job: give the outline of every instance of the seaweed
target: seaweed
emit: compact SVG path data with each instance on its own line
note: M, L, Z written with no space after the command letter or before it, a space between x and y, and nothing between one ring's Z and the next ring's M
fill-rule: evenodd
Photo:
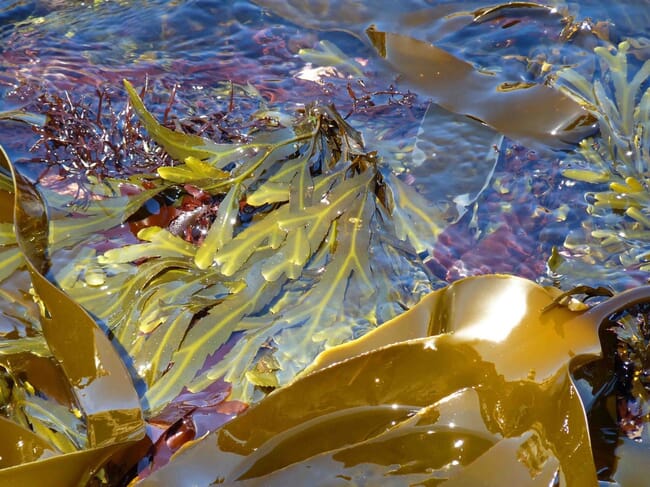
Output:
M470 59L467 52L454 53L440 44L444 36L452 36L465 28L469 31L481 24L489 25L491 21L512 15L518 19L528 14L542 22L541 30L557 51L564 49L568 40L581 42L576 29L571 30L572 19L561 15L556 8L529 2L510 2L469 11L447 6L431 6L418 1L402 2L397 10L393 3L383 2L370 8L360 3L341 0L319 2L317 6L299 1L289 3L272 0L257 0L259 4L299 25L326 30L341 30L351 33L370 46L376 55L384 59L401 82L427 96L446 110L478 120L502 133L527 145L544 144L555 148L568 149L594 130L594 119L574 101L542 80L529 81L526 73L505 71L503 64L517 57L528 65L535 63L528 52L517 49L505 55L498 50L492 65L485 65L485 59L494 55L494 45ZM503 42L507 45L527 46L531 31L521 30L522 41ZM351 68L340 56L327 54L328 61ZM481 46L481 40L469 44L466 38L460 36L463 45ZM517 20L510 23L504 21L504 29L521 23ZM551 69L551 64L544 61L545 70ZM550 35L555 29L559 31L556 36Z
M284 125L257 126L244 143L221 143L161 126L147 109L135 90L126 84L134 109L158 144L179 159L149 175L98 180L85 207L71 206L72 196L43 191L47 205L29 182L16 174L17 241L35 288L47 349L37 368L52 370L67 397L55 404L26 395L20 367L36 359L19 358L8 365L0 389L21 411L5 429L10 439L16 424L31 432L34 462L0 471L0 475L26 475L25 481L63 464L72 481L87 479L109 463L131 466L146 442L139 440L144 419L167 428L161 438L171 448L199 435L185 404L190 394L202 392L208 403L224 401L217 391L225 378L229 399L255 403L270 389L279 389L221 429L181 449L168 463L142 483L162 483L256 480L284 482L316 468L324 475L417 481L447 476L467 485L489 473L494 486L502 483L503 464L522 486L535 480L547 485L557 476L590 486L596 479L585 415L585 409L571 372L600 353L599 328L606 315L647 299L647 288L611 298L596 307L566 305L561 292L516 277L492 276L464 280L427 295L436 284L420 260L444 222L407 183L381 169L378 155L364 148L362 137L332 106L309 105ZM151 198L178 209L188 202L205 211L207 223L201 236L175 231L174 217L157 225L145 222L137 213ZM136 228L137 242L104 248L96 243L103 233L130 223ZM104 333L79 305L91 311L123 354L119 359ZM112 372L90 382L100 391L90 391L83 377L94 374L93 367ZM402 457L389 453L397 443L409 446ZM131 382L132 378L146 385L138 400ZM66 295L43 277L47 270ZM74 323L61 332L60 323L71 316ZM232 402L232 411L242 412L242 402ZM159 449L154 468L165 462ZM77 350L98 351L91 359ZM108 400L93 404L96 392ZM134 377L127 376L122 360L131 368ZM61 266L58 255L73 256ZM44 457L58 453L60 464ZM113 380L122 384L109 392Z
M609 315L649 300L649 287L637 288L576 312L555 304L561 292L514 276L491 275L463 279L426 296L412 309L357 340L326 350L300 377L208 436L189 443L165 466L137 484L143 486L189 482L198 485L219 483L251 485L326 484L342 479L387 485L426 484L448 481L457 485L549 485L559 480L564 485L593 486L597 481L585 412L590 408L579 393L573 374L602 353L599 335L608 324ZM642 458L628 467L642 468ZM615 373L609 368L603 375Z
M97 253L93 251L54 272L55 278L75 299L107 324L119 345L130 355L134 368L147 386L143 400L150 416L157 413L186 388L196 393L223 377L233 385L232 398L250 402L266 387L286 384L322 350L362 334L414 304L418 297L431 289L431 279L415 250L424 250L427 231L437 224L418 208L395 204L416 196L412 188L383 178L375 153L364 151L362 137L331 106L311 105L295 117L290 127L261 127L244 143L217 143L197 135L173 131L156 122L130 84L125 83L133 107L151 137L181 164L159 166L156 179L147 179L153 188L129 197L133 208L163 188L176 191L176 204L191 192L204 200L211 213L208 226L197 241L172 232L173 226L145 226L136 233L140 242ZM130 209L109 222L92 216L94 207L120 208L119 197L91 201L85 217L67 221L80 227L63 233L64 222L54 224L58 241L85 231L84 226L107 229L134 214ZM225 346L224 358L212 364L209 358ZM415 225L409 232L396 232L394 222L405 228Z
M650 237L650 207L648 170L650 135L648 115L650 111L650 90L647 85L650 74L650 60L636 69L630 61L628 40L616 47L599 47L594 49L601 66L593 81L589 81L572 69L561 72L558 81L564 91L578 101L598 119L600 137L583 139L573 156L564 161L562 173L567 178L595 186L595 190L586 192L588 218L583 221L582 230L568 236L565 247L582 258L603 263L606 268L636 270L646 272L650 270L647 242ZM577 260L554 269L559 274L573 274L574 278L583 273Z
M574 296L609 297L609 289L582 287L563 293L515 277L493 276L463 280L428 295L438 285L422 261L445 226L459 221L471 205L476 210L498 164L491 142L501 145L495 129L534 144L542 140L566 149L599 119L603 138L583 142L580 152L590 163L565 169L565 176L587 184L609 184L590 193L590 211L601 223L587 231L603 245L591 247L591 258L629 260L634 268L647 270L647 250L625 249L645 240L650 219L647 210L646 97L616 91L628 83L642 94L646 67L632 79L611 77L615 93L609 102L601 95L611 89L603 83L591 99L560 92L527 73L513 77L507 69L488 73L495 58L447 49L436 42L461 25L493 24L498 31L518 24L523 10L560 24L556 9L524 1L447 15L454 6L431 7L418 0L367 10L358 1L266 2L272 11L317 28L342 28L365 40L398 76L452 112L454 122L469 114L468 130L479 138L452 152L459 164L435 156L435 125L443 123L443 111L431 106L417 133L411 165L381 159L380 144L365 145L351 115L378 118L390 103L410 105L416 95L391 89L376 93L361 82L347 84L352 107L345 117L333 106L313 103L289 115L264 108L247 121L247 132L223 130L219 113L180 119L168 116L176 94L174 87L163 117L154 117L157 100L142 101L147 92L125 83L129 101L121 110L110 91L98 90L96 104L65 93L40 99L47 117L20 110L0 113L0 119L32 124L41 140L34 148L49 168L36 186L20 175L2 153L6 174L0 173L0 308L3 320L0 366L1 483L33 484L48 475L65 484L128 482L118 476L144 456L143 425L163 430L150 451L153 470L191 437L167 467L143 482L163 484L369 482L386 484L455 482L459 484L594 485L601 466L594 462L588 420L600 393L590 380L575 380L585 363L600 355L605 316L648 299L647 287L616 295L593 307ZM639 440L646 425L647 309L617 319L619 370L600 370L596 384L619 382L619 428L629 441ZM338 66L341 72L359 77L363 71L334 45L322 41L317 50L298 50L303 61ZM421 194L423 172L454 175L454 185L442 179ZM520 61L540 60L539 75L553 70L551 59L514 50ZM237 399L254 404L247 413L213 434L209 430L247 407ZM627 73L622 58L602 51L603 60ZM565 272L567 262L555 251L548 268ZM621 461L642 473L632 450L624 450ZM566 40L575 39L578 24L567 23ZM234 107L234 83L223 98Z
M105 466L111 457L117 459L144 437L144 424L139 401L126 367L104 333L83 309L44 277L48 264L46 253L48 234L46 208L40 195L31 183L15 171L4 151L0 149L0 162L4 170L12 172L13 193L2 191L2 197L13 197L14 216L11 222L15 229L15 238L32 286L31 297L37 310L38 325L34 324L29 335L6 338L1 359L2 367L2 405L3 417L0 421L4 437L0 483L36 484L55 471L57 481L67 485L84 485ZM125 466L135 459L124 457Z
M61 94L42 93L34 103L35 109L44 114L44 122L33 127L39 139L30 150L38 155L31 162L37 162L42 173L40 179L47 177L55 182L50 187L59 189L65 185L70 186L73 180L76 184L75 200L77 205L87 203L97 185L106 179L150 172L159 166L169 162L169 156L142 132L141 124L134 118L133 110L128 103L119 108L114 102L114 93L107 88L95 90L96 106L84 99L78 100L72 98L68 92Z

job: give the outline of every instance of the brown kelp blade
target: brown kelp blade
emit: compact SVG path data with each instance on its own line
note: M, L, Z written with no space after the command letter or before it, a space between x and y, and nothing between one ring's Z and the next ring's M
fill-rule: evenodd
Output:
M52 470L62 469L61 475L69 475L83 482L79 475L88 475L98 469L109 455L144 436L144 424L138 397L128 373L118 354L93 319L65 294L48 281L43 274L47 269L47 259L48 225L45 206L35 188L13 168L5 152L0 147L0 164L12 174L14 182L14 221L17 238L32 280L32 284L42 308L41 319L42 330L49 347L65 374L71 394L86 419L88 435L87 442L89 449L81 452L56 456L47 460ZM9 478L33 479L27 484L38 483L36 473L47 471L38 461L0 470L0 482Z
M0 470L0 485L14 486L25 485L48 485L67 486L86 486L100 466L104 465L115 453L117 449L125 447L122 445L110 445L98 448L94 448L43 458L37 459Z
M31 431L17 424L0 416L0 429L3 439L0 443L0 468L5 468L20 464L50 457L57 454L56 450L46 441Z
M371 26L366 33L378 53L416 89L432 97L434 102L448 110L480 120L505 135L525 143L541 142L555 148L568 148L595 130L594 125L595 120L579 104L558 91L541 84L517 82L501 78L498 74L481 72L469 63L434 45L400 34L379 31Z
M322 30L342 30L370 43L389 65L419 92L431 96L435 102L449 111L478 119L501 133L528 145L538 142L554 148L567 149L589 134L596 131L594 119L575 102L554 89L543 84L519 82L524 73L505 75L485 72L440 47L431 45L467 27L486 23L498 16L529 14L558 35L551 40L559 50L567 46L559 31L572 20L564 17L554 8L530 2L508 2L486 7L484 2L466 1L449 5L433 5L422 0L411 0L404 2L373 2L372 6L346 0L324 0L316 2L296 1L256 0L258 4L299 25ZM579 47L569 58L577 62L581 59ZM523 50L517 54L524 57L529 54Z
M333 485L340 479L388 485L404 485L412 483L470 486L479 485L548 486L559 476L561 485L592 486L597 484L584 408L571 378L571 368L592 359L601 353L598 331L601 320L627 303L650 300L650 291L646 288L616 297L586 312L573 312L554 303L560 291L544 288L523 278L493 275L464 279L427 296L414 308L355 342L351 342L323 353L310 371L215 432L180 451L167 466L142 481L141 485L172 485L183 480L200 486L216 482L258 485Z
M442 4L432 7L431 2L426 0L403 0L399 2L388 0L375 0L371 2L362 2L354 0L253 0L254 3L298 25L319 30L344 31L363 39L363 32L371 23L379 25L383 28L412 32L417 30L419 34L428 34L432 36L441 36L471 22L475 16L473 10L485 5L484 0L466 0L449 4ZM518 4L527 2L514 2Z

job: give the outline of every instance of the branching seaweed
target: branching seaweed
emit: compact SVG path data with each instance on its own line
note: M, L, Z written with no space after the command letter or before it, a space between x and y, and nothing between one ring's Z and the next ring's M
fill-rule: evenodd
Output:
M628 58L629 42L625 41L618 45L618 49L599 47L594 49L601 63L601 76L590 82L573 70L564 70L559 80L566 92L581 103L598 119L601 136L597 139L589 138L582 141L577 151L577 157L570 158L566 164L563 174L570 179L603 186L608 185L606 189L587 193L588 211L596 220L583 223L584 236L570 236L566 244L568 248L580 252L579 247L588 248L589 259L603 259L607 267L621 267L650 271L647 243L650 238L650 153L650 90L648 84L650 73L650 61L646 61L632 76Z
M650 133L648 129L650 117L650 93L647 89L650 75L650 61L646 61L631 77L628 61L629 42L624 41L615 48L596 47L595 52L602 63L601 78L590 82L573 70L562 71L560 80L565 84L564 88L567 93L582 104L597 118L606 153L602 154L610 161L611 169L604 173L596 171L597 174L569 173L579 179L591 182L603 182L604 175L612 172L620 177L644 177L649 170L648 148L650 144ZM581 151L590 162L594 162L585 154L589 152L588 141L581 144Z
M106 322L147 385L145 400L151 412L159 411L185 388L200 391L223 376L234 385L232 397L250 401L257 387L277 386L288 382L323 349L361 335L415 303L420 296L431 289L431 281L409 241L420 251L426 246L421 229L434 228L434 223L407 208L394 212L395 197L381 176L374 153L364 151L361 135L342 119L333 107L312 105L294 119L292 126L257 131L246 144L220 144L201 137L173 131L159 124L146 108L133 88L126 82L133 107L154 140L182 164L163 166L157 170L163 185L176 186L183 195L190 186L218 205L212 222L198 242L190 242L172 232L169 227L147 226L136 234L142 242L100 253L92 251L59 271L56 280L82 304ZM209 358L231 340L224 359L214 362ZM411 188L400 186L398 199L408 199ZM393 226L393 216L402 229L398 234ZM243 208L252 213L252 219L243 218ZM114 290L108 298L104 290Z
M170 162L169 156L143 133L141 125L134 117L132 108L127 104L120 108L114 106L112 93L106 89L97 90L96 105L83 100L74 100L67 92L62 95L45 93L39 96L36 102L36 108L46 115L45 122L33 128L40 137L31 150L37 154L33 162L37 162L49 168L67 185L74 180L77 188L77 199L89 198L93 189L89 188L91 181L136 173L149 172L156 167Z

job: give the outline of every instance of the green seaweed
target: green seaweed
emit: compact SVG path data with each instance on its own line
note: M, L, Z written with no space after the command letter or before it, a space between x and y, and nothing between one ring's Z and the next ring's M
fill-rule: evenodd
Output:
M650 135L646 129L649 120L650 94L647 89L647 81L650 76L650 60L646 62L632 74L628 62L629 41L623 41L616 47L598 47L594 50L601 64L602 74L600 78L589 81L572 69L561 71L559 79L563 90L590 111L599 122L600 135L604 142L603 149L611 167L607 172L623 178L643 176L648 171L647 148L650 141ZM585 153L585 157L598 156L589 152L588 142L584 142L581 151ZM594 180L588 176L583 178L589 182L599 182L599 177ZM600 161L590 161L597 165Z
M597 261L610 270L623 268L650 271L650 255L647 250L647 243L650 236L650 182L648 178L650 137L650 90L647 85L650 78L650 60L637 69L629 65L630 42L624 41L616 47L597 47L595 52L601 65L601 74L591 81L571 69L561 72L558 82L566 93L578 101L597 118L601 136L582 140L574 156L565 160L562 173L567 178L595 185L596 189L586 194L589 218L585 219L580 230L569 235L564 247L578 255L590 265ZM582 269L578 260L556 268L558 274L584 275L587 269ZM589 249L586 254L581 249Z
M423 249L435 222L413 206L394 204L417 197L413 189L382 177L375 154L363 150L362 136L331 107L313 105L294 118L290 127L259 130L244 144L216 144L200 137L174 132L159 125L129 83L124 83L135 109L152 138L183 164L159 167L156 187L125 200L135 209L148 196L164 188L190 184L220 200L213 221L199 245L191 244L162 227L151 226L138 231L140 242L99 253L89 252L55 272L55 278L75 299L107 324L122 348L131 356L134 368L148 386L143 399L149 415L161 410L184 389L198 392L223 377L233 384L232 398L250 401L260 393L256 386L285 385L323 349L347 341L391 318L431 288L430 277L412 247ZM99 221L94 206L120 207L117 197L92 201L78 224L107 229L116 221ZM205 362L238 332L242 333L224 359L205 369ZM238 214L243 203L256 210L253 220L244 224ZM263 364L276 361L278 368L260 373ZM403 229L417 222L415 229L396 231L393 220L401 223ZM129 210L114 217L122 220L134 212Z

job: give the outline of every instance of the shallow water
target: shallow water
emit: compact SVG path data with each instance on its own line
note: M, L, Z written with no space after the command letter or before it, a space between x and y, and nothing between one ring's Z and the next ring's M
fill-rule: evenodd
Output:
M181 113L202 114L226 106L229 81L246 86L259 93L269 108L290 112L312 100L332 102L345 114L353 104L346 85L360 93L359 78L374 91L393 85L418 96L405 112L354 113L349 121L363 132L368 148L378 150L386 168L414 185L442 214L446 232L429 253L429 266L443 281L485 272L509 272L550 283L545 263L554 245L562 249L566 236L587 218L584 194L590 187L564 179L557 169L571 151L557 151L537 142L503 139L498 131L482 132L481 125L465 117L427 108L430 94L407 82L378 56L362 33L370 24L388 32L400 30L438 46L485 71L499 73L507 79L543 83L558 69L570 65L581 71L594 64L593 46L603 42L590 31L601 29L615 43L631 35L639 43L638 58L645 56L648 9L644 2L554 2L546 8L506 8L504 16L467 24L469 18L485 3L474 0L459 2L414 0L404 3L384 2L371 8L360 2L293 2L291 9L280 2L161 1L81 2L19 0L7 3L0 11L0 110L28 109L41 92L67 92L72 99L94 99L96 89L106 88L122 97L121 79L126 78L138 86L147 80L164 91L178 86L175 109ZM0 125L0 141L15 161L39 158L28 150L36 140L27 126L6 121ZM616 290L643 283L647 273L603 264L602 274ZM299 52L303 48L315 48L322 39L331 42L347 55L346 63L333 67ZM599 272L588 275L555 277L555 283L566 287L578 283L597 284ZM569 19L582 29L569 43L558 43L558 35ZM529 62L538 58L552 66L549 72L541 72Z
M561 27L558 15L546 13L516 19L525 27L515 29L485 24L460 28L471 11L484 5L481 1L384 3L371 11L371 19L354 16L368 6L355 2L330 2L334 6L309 17L320 3L297 5L299 16L284 20L272 2L259 2L264 8L250 2L188 1L75 2L21 0L5 5L0 14L0 110L27 108L38 93L67 91L73 99L94 97L96 88L105 87L120 93L122 77L140 86L145 79L168 88L178 83L177 109L201 113L215 107L215 100L224 99L223 83L230 81L254 87L272 108L289 111L315 99L333 101L344 114L351 101L344 87L360 77L370 86L383 90L393 83L401 90L410 89L380 60L360 34L371 23L388 31L406 28L423 40L431 41L470 62L480 62L484 69L512 70L512 75L530 79L535 74L523 72L521 62L510 60L513 56L556 49L555 36ZM407 115L353 116L351 122L363 131L369 149L378 148L387 168L406 177L426 198L443 211L455 244L448 245L445 239L431 251L430 267L444 281L484 272L511 272L539 280L545 273L544 263L553 245L562 245L567 222L579 223L580 215L569 212L566 222L563 209L570 201L573 212L584 212L580 193L573 193L557 181L557 162L565 153L545 152L543 145L514 163L520 168L514 173L506 166L504 153L513 143L490 131L468 139L462 132L482 133L478 124L461 116L429 116L420 127L429 94L423 93ZM315 47L319 40L329 40L342 49L359 72L340 66L329 77L297 55L301 48ZM586 3L569 7L579 18L616 19L617 34L638 33L630 22L630 9ZM0 130L0 140L15 161L35 157L28 152L35 140L24 126L4 123ZM584 58L593 39L583 40L554 53L557 62ZM447 189L444 181L449 178L464 178ZM461 169L462 165L476 166L473 175ZM528 190L531 185L545 186L536 193ZM465 12L448 19L449 12ZM326 30L308 29L298 23ZM426 164L439 168L430 172ZM645 10L635 3L641 15Z
M124 106L126 97L121 80L128 79L138 88L147 83L153 88L145 103L159 118L163 116L171 92L175 90L174 112L181 117L226 112L236 126L259 110L292 113L311 102L332 103L363 136L368 150L377 150L384 178L398 178L421 194L426 211L436 215L440 233L420 254L430 272L432 288L466 276L491 273L513 274L567 289L579 284L604 285L618 291L645 283L650 275L643 267L647 259L620 262L582 234L609 225L608 219L590 214L587 193L604 187L566 179L561 171L578 156L573 145L559 147L550 140L532 136L517 141L507 125L503 132L452 108L482 102L496 108L497 93L479 88L472 93L460 90L452 101L410 78L381 56L365 33L370 24L387 33L411 36L423 43L433 43L469 69L478 80L485 76L517 83L553 84L556 73L569 66L586 76L595 69L594 47L632 38L635 49L629 65L637 70L650 56L650 2L552 1L537 8L525 2L472 22L484 0L444 1L411 0L407 2L299 1L136 0L127 1L6 0L0 4L0 115L16 109L37 115L38 97L53 93L96 106L98 89L110 93L116 110ZM42 151L32 148L39 138L28 124L0 117L0 143L26 174L35 179L43 171ZM550 269L547 263L554 247L565 260L564 268ZM577 30L569 42L560 41L560 34L572 21ZM547 111L541 106L529 114L534 121ZM647 241L630 239L629 245L647 249ZM325 53L331 45L342 51Z

